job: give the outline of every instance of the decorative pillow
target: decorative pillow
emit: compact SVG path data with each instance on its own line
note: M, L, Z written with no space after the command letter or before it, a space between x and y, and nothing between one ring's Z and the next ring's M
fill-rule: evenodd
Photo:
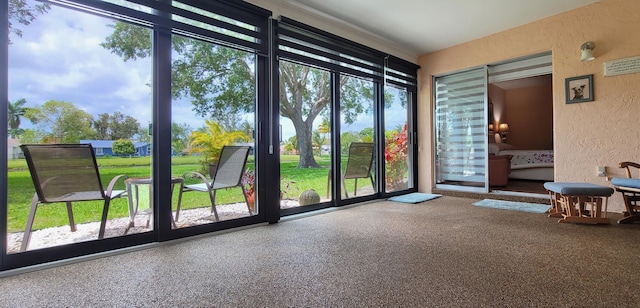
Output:
M514 150L515 148L514 146L506 143L491 143L489 144L488 145L488 152L490 153L497 154L501 151L506 150Z

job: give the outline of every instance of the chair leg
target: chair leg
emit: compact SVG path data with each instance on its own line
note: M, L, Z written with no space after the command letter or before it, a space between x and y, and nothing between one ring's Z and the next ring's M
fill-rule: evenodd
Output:
M354 196L357 196L357 182L358 178L355 178L354 181Z
M624 214L625 217L618 220L617 222L620 224L633 223L640 220L640 214L637 209L637 202L640 201L640 197L635 193L623 193L623 197L626 209L626 211Z
M39 199L38 198L37 193L35 193L33 198L27 222L26 224L22 242L20 251L26 251L30 242L31 233Z
M348 198L349 198L346 186L346 182L344 177L342 174L341 178L343 190L345 194L345 197Z
M216 221L219 221L219 217L217 211L215 203L215 198L216 192L217 191L213 190L209 192L209 194L211 202L211 206L212 206L211 210L214 214Z
M329 170L327 180L327 199L331 198L330 197L330 191L331 193L330 187L332 176L331 168L329 168Z
M176 213L175 218L174 220L172 216L172 224L174 228L177 228L176 221L178 221L179 217L179 213L181 205L182 195L184 188L184 182L182 181L181 180L178 194L178 199Z
M106 223L108 215L108 211L109 209L111 199L108 197L105 201L103 211L99 233L98 239L100 239L104 238L105 231L106 227Z
M246 194L244 190L245 189L241 187L243 196L245 200L246 206L247 204L248 211L250 215L253 215L251 208L250 208L248 200Z
M77 228L74 219L73 213L72 206L71 202L66 202L66 204L68 215L69 223L71 231L72 232L76 232L77 230Z

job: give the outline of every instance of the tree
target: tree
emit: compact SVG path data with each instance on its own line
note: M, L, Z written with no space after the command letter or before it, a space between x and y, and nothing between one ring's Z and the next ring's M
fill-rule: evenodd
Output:
M25 129L20 136L20 142L24 144L28 144L43 143L43 139L46 135L42 132L37 130L31 129Z
M38 129L44 133L43 141L47 142L68 143L78 143L82 139L94 139L96 135L90 124L93 122L93 117L86 112L75 107L72 103L60 101L51 100L38 107L30 108L26 111L25 116L34 124L38 125Z
M313 147L317 156L321 156L322 152L322 147L325 143L325 139L323 135L317 130L313 132L312 139Z
M239 141L247 141L248 137L243 133L239 131L226 132L216 121L210 119L205 121L205 127L197 131L192 132L189 138L192 147L191 151L195 153L201 153L203 157L201 161L203 171L208 170L208 165L213 165L217 164L223 146L232 144Z
M374 132L373 128L369 127L367 128L365 128L359 132L359 136L360 136L362 142L373 142L374 138Z
M103 113L98 115L96 120L94 120L93 125L93 127L96 131L96 139L101 140L111 140L109 134L109 114L105 113Z
M298 147L297 141L297 137L294 135L287 139L286 143L284 144L284 148L287 153L294 153L294 152Z
M351 143L361 141L361 138L356 132L348 131L341 134L341 151L342 155L347 155Z
M12 33L21 38L23 33L21 29L15 27L14 22L24 25L28 25L36 19L37 15L44 14L50 9L50 5L45 3L31 6L27 4L27 0L9 0L8 3L9 21L8 25L9 33ZM11 44L11 40L9 38L9 44Z
M325 137L326 139L326 134L329 134L331 131L331 126L329 118L325 117L326 118L323 118L322 122L318 127L318 129L319 133L323 134Z
M172 95L177 98L190 98L197 115L218 120L242 112L253 112L255 108L255 54L213 44L208 42L173 35L172 44L175 54L172 65ZM331 100L330 73L321 70L288 62L280 61L280 115L291 120L294 126L298 142L300 158L299 167L319 167L313 156L312 137L313 123L317 116L328 112L328 106ZM100 45L121 57L126 61L151 56L151 30L125 23L118 22L112 25L114 32ZM373 83L342 76L341 113L346 123L351 124L358 114L371 109L373 101Z
M128 139L119 139L115 141L114 141L112 145L112 150L115 155L124 156L126 156L131 155L135 153L135 147L132 141Z
M151 143L151 136L152 138L151 131L151 125L149 124L147 125L141 125L138 127L137 140L141 142L147 143Z
M8 122L9 134L12 138L16 138L24 132L24 130L20 129L21 122L21 118L26 114L27 108L23 106L26 104L26 100L23 98L15 101L14 103L8 102Z
M126 116L120 112L117 111L110 115L106 113L99 114L97 120L93 121L93 127L96 131L97 135L96 139L103 140L132 139L139 131L139 124L137 120L130 116Z
M186 123L180 124L173 122L171 131L172 139L172 151L175 153L181 153L187 148L189 141L189 136L191 133L191 127Z

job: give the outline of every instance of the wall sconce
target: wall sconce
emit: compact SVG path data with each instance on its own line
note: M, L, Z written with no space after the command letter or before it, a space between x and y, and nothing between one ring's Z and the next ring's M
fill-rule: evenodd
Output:
M509 127L507 123L501 123L499 126L499 132L501 137L503 141L506 141L506 136L509 132Z
M594 43L590 41L586 42L581 45L581 61L590 61L595 59L592 52L595 47Z

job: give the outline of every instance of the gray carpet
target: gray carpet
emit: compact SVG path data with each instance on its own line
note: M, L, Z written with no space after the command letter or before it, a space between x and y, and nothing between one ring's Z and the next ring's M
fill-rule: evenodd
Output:
M564 224L540 214L475 207L471 204L479 200L445 196L419 205L384 201L356 206L297 219L289 219L274 225L262 226L164 245L149 249L4 278L0 280L0 307L348 307L636 307L640 300L640 276L637 271L640 248L640 225L617 225L603 226Z

